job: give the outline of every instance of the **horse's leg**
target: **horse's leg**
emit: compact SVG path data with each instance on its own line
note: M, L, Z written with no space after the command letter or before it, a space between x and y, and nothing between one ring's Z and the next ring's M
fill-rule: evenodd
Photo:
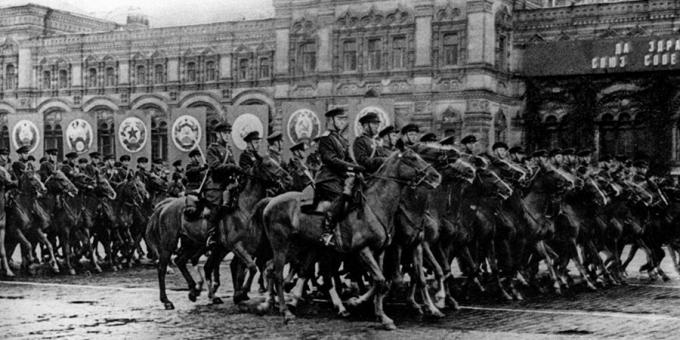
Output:
M583 256L579 251L579 247L577 243L576 238L570 238L569 243L569 248L570 256L574 263L581 276L590 290L598 290L595 286L591 281L585 269L584 264Z
M633 242L630 249L626 259L622 264L622 269L625 273L629 264L632 260L636 254L639 248L639 246L637 243Z
M196 290L196 284L194 280L189 272L187 267L187 263L190 258L192 254L192 249L185 244L183 244L182 248L179 250L178 255L174 260L175 264L178 268L182 274L186 282L189 290L188 297L190 301L194 302L196 301L196 297L200 295L200 291Z
M83 239L82 237L83 246L82 244L84 250L90 258L91 263L93 268L96 273L101 273L102 271L97 259L95 246L96 242L93 240L91 240L90 233L90 229L83 229Z
M444 314L435 306L429 293L423 265L423 249L422 244L418 244L413 250L412 255L413 267L412 271L414 275L412 282L415 285L420 289L424 304L430 316L433 316L439 318L444 317Z
M239 304L241 302L249 300L249 298L243 286L245 279L246 270L242 266L240 258L236 257L232 259L230 264L234 293L233 299L235 304Z
M70 226L63 225L61 229L62 229L61 235L60 237L62 246L62 250L64 255L64 262L66 269L70 275L75 275L76 273L72 266L71 261L71 231Z
M445 284L445 276L442 268L439 263L437 259L434 255L429 242L425 241L422 244L422 248L425 258L432 267L435 273L435 277L438 282L438 289L435 295L435 306L439 309L445 308L446 291Z
M638 237L637 239L636 237L636 242L641 249L642 249L645 254L647 258L647 270L649 278L653 281L656 280L657 276L655 270L654 261L652 251L647 245L645 241L640 237Z
M55 273L59 273L59 269L52 245L47 238L47 235L43 231L43 230L38 227L33 230L37 236L39 241L43 245L47 248L47 253L49 254L50 264L52 268Z
M471 283L482 293L486 292L486 290L479 280L479 269L477 264L473 258L469 246L465 246L463 246L460 252L460 257L464 264L467 265L470 271L468 279L468 283Z
M548 253L545 242L542 240L536 243L536 249L537 251L545 261L552 279L553 281L554 288L557 294L560 295L562 294L561 284L556 271L554 267L553 260Z
M163 303L166 310L170 310L174 309L173 303L168 299L166 294L165 279L167 268L172 252L168 250L164 249L159 249L159 261L157 269L158 271L159 288L160 294L160 301Z
M505 289L500 279L501 275L499 271L498 263L496 253L495 244L496 242L492 239L488 242L487 257L488 261L491 272L492 277L499 290L499 292L504 299L508 301L512 301L512 297Z
M377 261L371 250L367 247L359 251L360 258L371 276L373 280L372 284L376 288L374 296L374 304L375 314L385 329L394 330L396 327L392 319L385 314L383 308L383 299L388 289L385 277L382 272L382 253Z
M0 261L1 261L0 265L4 270L4 275L8 277L14 277L15 275L9 266L8 257L5 245L6 227L2 226L0 229Z
M16 227L17 228L12 228L13 234L21 248L22 256L26 263L22 263L22 267L24 265L27 267L36 261L35 257L33 257L31 250L32 246L30 242L20 228Z
M222 299L216 296L217 289L219 288L220 284L219 266L222 259L226 254L220 249L215 250L210 252L204 266L205 277L206 277L208 284L208 297L212 302L214 304L221 304L223 303Z

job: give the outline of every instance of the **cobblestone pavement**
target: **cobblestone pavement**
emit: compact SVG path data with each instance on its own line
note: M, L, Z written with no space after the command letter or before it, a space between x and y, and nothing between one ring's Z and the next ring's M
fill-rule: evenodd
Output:
M273 313L263 316L254 315L248 306L235 306L228 297L232 294L229 282L225 282L218 295L226 299L223 305L211 305L204 293L196 303L189 302L181 274L177 273L168 276L169 297L175 304L176 310L166 311L158 300L155 268L145 266L114 273L109 272L96 275L23 277L0 283L0 338L95 339L99 338L136 339L286 338L329 339L360 338L391 339L502 339L621 338L642 339L677 338L680 330L680 277L673 271L668 259L663 265L672 278L670 282L648 282L646 277L632 271L638 268L643 259L639 255L629 268L631 275L627 285L590 292L580 292L570 297L559 297L549 294L532 297L523 302L501 303L493 301L463 303L464 307L458 311L446 311L446 317L439 320L421 320L411 315L403 304L388 304L387 311L395 320L399 329L391 332L383 331L366 311L358 311L347 320L337 318L329 304L316 302L309 303L297 310L298 317L292 324L284 325L281 317ZM224 281L229 281L228 267L222 266ZM250 307L262 298L254 294Z

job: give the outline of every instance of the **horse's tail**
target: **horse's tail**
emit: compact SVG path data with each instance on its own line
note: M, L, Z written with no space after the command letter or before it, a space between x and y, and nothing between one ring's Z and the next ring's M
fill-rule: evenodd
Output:
M158 249L160 245L161 239L160 241L161 234L160 228L161 222L160 224L161 217L160 219L161 212L165 206L164 204L158 204L155 208L147 224L145 236L145 242L147 245L148 251L154 255L155 255L157 259L159 254Z

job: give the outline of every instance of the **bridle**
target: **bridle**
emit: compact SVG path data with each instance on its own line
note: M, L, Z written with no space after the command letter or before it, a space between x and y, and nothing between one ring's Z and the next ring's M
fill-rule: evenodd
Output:
M429 162L423 169L419 169L411 165L407 165L412 168L413 168L416 174L413 178L409 180L405 180L401 178L400 173L401 167L397 167L397 173L396 177L378 175L379 171L385 166L386 162L381 165L381 167L373 174L368 175L368 177L379 179L392 181L401 184L406 185L412 188L415 188L421 184L426 180L427 176L427 170L433 167ZM402 154L400 152L397 156L398 158L402 158Z

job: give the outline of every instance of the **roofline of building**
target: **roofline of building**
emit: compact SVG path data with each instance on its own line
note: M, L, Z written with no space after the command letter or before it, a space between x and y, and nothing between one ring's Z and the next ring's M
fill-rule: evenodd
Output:
M6 6L4 7L0 6L0 10L18 8L16 9L23 8L39 8L49 10L56 12L94 21L98 21L107 24L111 24L119 26L123 24L111 20L103 19L83 14L59 9L33 3L27 3L29 4L22 5Z

